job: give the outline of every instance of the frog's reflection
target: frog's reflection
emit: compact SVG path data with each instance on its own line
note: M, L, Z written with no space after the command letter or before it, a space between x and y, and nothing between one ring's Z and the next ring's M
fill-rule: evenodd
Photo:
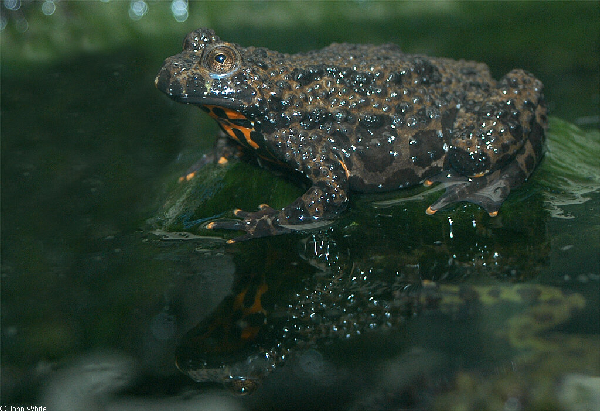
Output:
M423 307L435 306L438 297L435 283L425 283L426 287L409 285L399 274L394 274L396 280L386 284L380 279L369 280L370 275L354 268L346 275L321 276L312 274L304 278L305 286L296 292L293 299L271 285L271 290L263 275L247 278L245 285L238 293L225 299L210 317L188 333L178 349L177 366L195 380L201 382L220 382L239 393L248 393L254 390L268 373L284 362L288 354L318 346L336 338L349 338L371 330L396 327ZM307 246L315 247L314 240L306 242Z
M285 362L288 357L307 350L315 352L335 341L348 340L367 333L382 333L399 329L414 316L425 311L440 312L454 316L458 313L466 315L484 304L492 304L510 295L528 304L536 303L553 292L539 287L512 284L534 275L545 262L549 248L539 219L521 219L520 232L507 236L498 235L498 227L458 217L450 228L455 234L448 237L444 220L432 231L445 234L437 237L428 231L396 233L397 238L373 228L359 233L350 226L312 234L299 242L292 235L274 242L270 239L238 245L237 277L231 295L224 299L212 314L186 334L177 351L177 364L180 370L198 382L222 383L237 393L245 394L254 391L266 376ZM531 244L525 256L522 252L521 241ZM254 258L260 264L250 264L245 258ZM459 244L455 241L458 235L462 236Z
M257 387L261 379L283 359L285 354L274 349L263 349L275 335L269 336L269 331L273 332L273 326L268 319L268 312L263 308L261 298L269 290L261 275L250 279L245 288L236 295L225 298L212 315L189 332L178 349L177 367L198 382L220 382L228 386L234 391L242 394L251 392Z

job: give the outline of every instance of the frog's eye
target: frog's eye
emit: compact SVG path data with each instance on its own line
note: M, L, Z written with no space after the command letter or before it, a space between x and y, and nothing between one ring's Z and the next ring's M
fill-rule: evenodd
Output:
M202 61L203 66L210 71L211 76L220 77L226 76L236 70L239 65L240 57L236 50L229 46L221 45L205 51Z

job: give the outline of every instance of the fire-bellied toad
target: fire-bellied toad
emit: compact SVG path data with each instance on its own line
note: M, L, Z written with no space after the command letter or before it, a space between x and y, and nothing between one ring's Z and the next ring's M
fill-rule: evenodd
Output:
M210 114L231 138L263 158L284 164L306 176L313 183L306 193L282 210L275 210L263 204L257 212L235 211L242 220L212 222L208 227L246 231L238 240L282 233L333 218L346 208L350 191L370 192L396 189L421 183L446 182L446 192L426 210L430 214L454 202L467 201L479 204L493 217L512 189L522 184L541 159L547 121L541 82L523 70L515 69L497 82L492 78L486 64L406 54L393 44L379 45L333 44L320 50L290 55L255 47L244 47L222 41L211 29L199 29L187 35L181 53L166 59L156 78L156 86L174 100L199 106Z

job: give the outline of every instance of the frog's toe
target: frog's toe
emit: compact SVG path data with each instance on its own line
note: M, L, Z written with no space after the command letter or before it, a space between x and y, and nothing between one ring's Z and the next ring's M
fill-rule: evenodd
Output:
M186 171L183 175L179 177L178 181L181 183L187 181L189 181L195 177L199 170L203 168L208 164L214 163L214 154L204 154L199 160L190 167Z
M236 230L240 231L244 230L244 221L240 220L221 220L217 221L213 221L206 225L206 228L211 230L215 229L220 230Z
M242 220L220 220L209 223L205 228L212 229L218 229L242 231L247 233L228 241L228 243L243 241L255 238L283 234L292 230L282 227L279 223L279 217L280 211L263 204L259 207L259 211L255 212L249 212L238 209L234 210L234 215Z
M235 144L224 134L220 134L217 139L214 148L209 153L205 153L199 160L186 170L185 174L179 177L179 183L193 179L198 173L201 170L209 164L213 164L226 165L230 159L240 157L242 156L239 145Z

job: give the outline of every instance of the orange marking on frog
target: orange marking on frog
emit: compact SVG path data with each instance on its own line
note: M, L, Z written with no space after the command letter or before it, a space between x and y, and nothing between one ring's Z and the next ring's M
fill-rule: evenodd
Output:
M228 135L238 142L242 143L233 130L236 129L241 132L244 137L247 144L254 149L258 149L259 145L251 139L251 134L255 129L236 125L229 122L228 120L240 120L247 119L246 116L239 112L226 108L208 105L206 106L209 110L209 115L219 122ZM225 114L226 118L218 116L214 111L215 108L219 108Z
M225 113L229 119L244 119L247 117L246 116L239 112L226 108L221 107L221 108ZM211 106L211 108L214 107L216 106Z
M251 136L251 132L254 131L254 127L253 129L236 126L233 126L237 129L242 132L248 144L255 149L256 149L260 148L258 144L252 140Z
M233 131L233 127L229 124L219 121L224 131L233 139L239 143L242 144L242 141L240 141Z
M338 159L338 160L342 167L344 171L347 178L351 177L350 176L350 173L346 165L343 161Z

